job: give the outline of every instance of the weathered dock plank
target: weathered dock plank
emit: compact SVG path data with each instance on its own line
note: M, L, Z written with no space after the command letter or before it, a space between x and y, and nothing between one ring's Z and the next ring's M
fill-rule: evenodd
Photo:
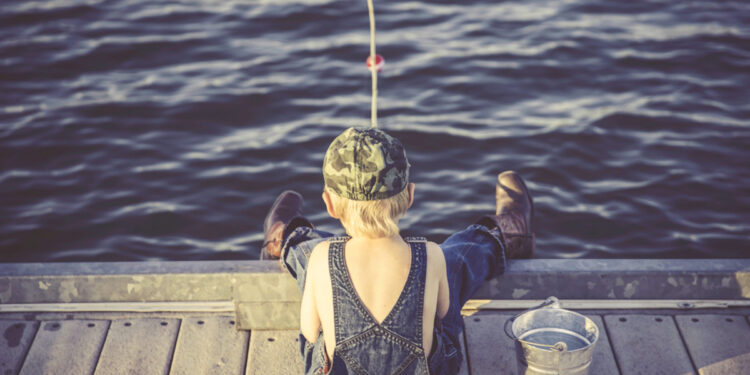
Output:
M17 374L22 366L25 357L30 347L40 322L32 321L8 320L0 320L0 331L3 339L0 339L0 374Z
M585 315L593 320L599 329L599 337L596 344L589 370L589 374L606 375L619 375L619 371L615 360L613 351L610 344L606 328L601 317L597 315Z
M623 375L638 374L648 374L652 375L665 374L695 374L689 357L684 347L675 323L671 315L606 315L604 318L611 341L620 370Z
M515 373L517 369L514 345L511 339L507 337L503 331L503 323L513 315L499 314L477 315L464 317L468 364L470 373L474 375L509 373Z
M110 322L105 320L62 320L42 322L20 372L21 375L66 373L71 374L93 374L109 327Z
M173 358L170 374L174 375L211 374L242 374L246 366L247 353L249 338L249 331L237 331L234 317L228 316L207 316L205 317L190 317L182 320Z
M246 374L282 375L302 373L304 367L299 350L299 330L255 330L251 332Z
M95 374L141 374L146 375L167 374L170 368L173 352L180 323L179 319L161 319L155 318L141 319L134 318L112 320L96 369Z
M750 327L742 316L718 315L683 315L675 317L690 354L701 375L728 374L742 372L750 372Z

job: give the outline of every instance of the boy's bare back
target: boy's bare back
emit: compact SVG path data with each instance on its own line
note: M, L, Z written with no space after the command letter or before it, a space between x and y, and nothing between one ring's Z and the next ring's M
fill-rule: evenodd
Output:
M376 321L381 322L386 318L399 298L408 277L412 259L410 247L404 240L399 237L373 239L365 238L353 238L348 241L345 248L346 267L357 295ZM307 280L302 299L301 318L301 329L306 338L312 342L317 339L318 331L322 326L327 355L332 359L335 343L332 291L328 258L329 242L325 241L315 247L308 263ZM432 242L427 242L427 260L423 314L423 347L428 351L432 347L435 316L443 317L447 313L449 302L448 287L444 256L438 245Z

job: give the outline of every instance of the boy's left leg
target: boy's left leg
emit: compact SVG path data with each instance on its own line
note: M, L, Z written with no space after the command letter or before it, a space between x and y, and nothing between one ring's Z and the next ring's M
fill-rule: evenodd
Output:
M498 175L496 190L496 215L488 215L466 229L451 236L440 245L445 256L450 294L449 311L443 319L441 336L445 339L446 348L455 350L459 345L460 333L463 329L463 319L460 314L463 305L487 279L504 271L507 259L528 258L533 257L534 247L533 222L533 200L523 179L516 172L508 171ZM460 358L460 353L447 353L446 358L452 354ZM461 359L449 362L461 363Z

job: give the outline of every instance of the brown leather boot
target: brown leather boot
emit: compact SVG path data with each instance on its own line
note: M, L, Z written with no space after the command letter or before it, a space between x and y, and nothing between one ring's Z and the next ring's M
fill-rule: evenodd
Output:
M496 189L496 211L494 220L504 240L506 257L516 259L533 257L535 245L535 239L533 231L534 210L532 198L525 183L519 174L513 171L506 171L498 175Z
M264 242L260 257L261 260L276 259L280 258L282 236L285 227L292 219L301 215L304 201L301 195L295 191L287 190L280 194L270 209L264 221Z

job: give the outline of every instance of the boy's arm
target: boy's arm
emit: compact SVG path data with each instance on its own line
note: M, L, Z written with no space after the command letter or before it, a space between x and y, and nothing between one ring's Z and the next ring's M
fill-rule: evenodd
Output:
M439 276L438 293L438 297L436 313L438 317L442 319L447 314L449 307L449 300L450 296L445 258L441 248L436 243L429 242L430 254L435 261L435 265Z
M316 298L315 287L317 276L320 271L320 257L321 251L314 251L314 248L309 260L306 275L306 280L304 290L302 297L300 315L300 331L310 343L314 343L318 339L321 323L317 307Z

